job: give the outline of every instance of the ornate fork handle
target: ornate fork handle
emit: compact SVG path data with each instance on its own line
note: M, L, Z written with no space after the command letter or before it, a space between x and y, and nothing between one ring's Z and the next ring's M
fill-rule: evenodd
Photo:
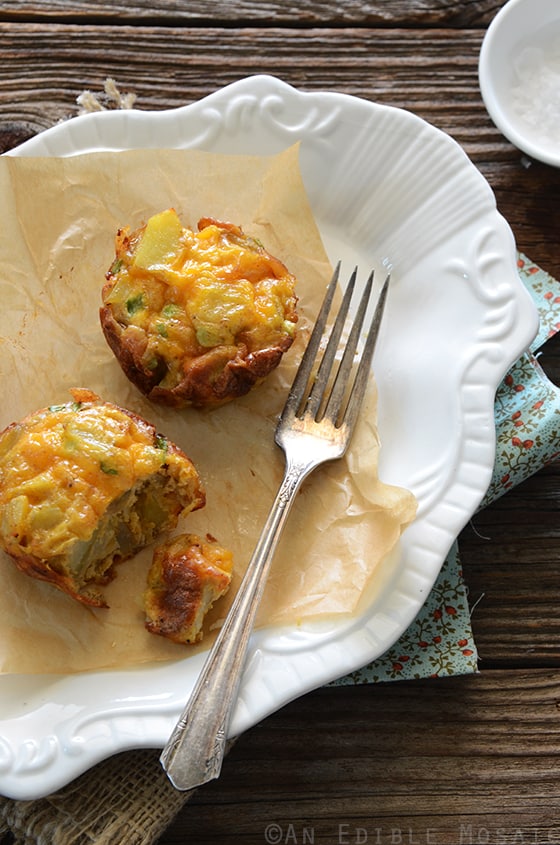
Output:
M186 706L160 758L163 766L174 786L180 790L189 790L219 776L224 755L230 718L236 700L250 636L273 556L295 497L303 480L318 464L313 456L300 459L287 459L284 476L239 590Z
M389 281L385 281L369 326L358 364L352 377L359 339L372 290L373 271L367 280L339 365L334 362L347 317L356 279L357 268L350 278L317 371L312 373L338 280L339 264L327 288L324 300L275 431L275 441L284 451L286 463L283 479L239 590L185 709L162 754L161 761L175 787L181 790L188 790L217 777L221 770L231 712L236 698L254 620L263 591L271 561L295 497L304 478L322 463L342 457L348 447L365 391Z

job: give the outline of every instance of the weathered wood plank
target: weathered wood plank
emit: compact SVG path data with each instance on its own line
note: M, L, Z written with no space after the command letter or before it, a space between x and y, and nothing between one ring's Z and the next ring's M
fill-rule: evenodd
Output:
M463 532L460 545L465 578L468 585L471 602L475 607L472 617L473 630L481 658L481 666L545 665L560 667L560 622L558 611L560 604L560 580L558 576L560 561L560 503L558 497L560 466L556 463L541 471L515 490L473 518L472 526Z
M220 0L196 0L186 3L175 0L136 0L132 3L114 2L89 2L85 0L26 0L6 5L0 11L0 19L11 20L41 18L47 21L57 19L104 22L155 19L163 23L183 21L203 23L207 21L250 25L266 23L288 23L293 26L336 24L385 25L397 26L404 22L413 26L473 26L486 25L496 12L499 5L493 0L482 0L466 3L460 0L394 0L390 3L380 0L272 0L256 4L250 0L229 0L225 3Z
M149 27L108 27L53 25L46 29L40 24L0 24L0 105L5 116L15 120L33 116L39 129L75 111L75 97L85 87L101 91L105 78L112 75L123 89L136 91L138 108L159 109L183 105L239 78L256 73L272 73L305 90L336 90L413 110L445 130L458 129L476 135L476 143L496 144L500 137L488 120L477 90L477 63L482 34L474 29L460 33L440 31L421 32L350 29L313 29L305 32L279 29L181 29L165 30ZM224 65L223 54L228 54L229 62Z
M199 790L161 840L160 845L182 845L188 832L189 841L256 845L277 834L277 842L303 841L328 842L411 843L457 845L470 843L543 842L558 834L559 724L560 679L557 673L509 671L446 680L384 684L371 687L320 690L292 703L243 736L227 758L220 781Z

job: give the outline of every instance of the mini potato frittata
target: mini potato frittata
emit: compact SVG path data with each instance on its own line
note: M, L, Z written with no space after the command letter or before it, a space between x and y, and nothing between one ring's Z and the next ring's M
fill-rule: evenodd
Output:
M216 600L228 591L232 577L233 561L232 553L218 544L214 538L208 536L204 539L192 534L181 534L157 546L154 553L153 562L148 574L144 602L146 614L146 628L152 633L158 634L178 643L197 643L203 638L203 619Z
M150 399L177 407L189 404L201 407L218 405L245 394L275 368L293 341L297 321L295 279L280 260L270 255L260 243L244 234L238 226L206 218L199 220L197 232L184 227L174 209L168 209L151 217L145 226L133 231L128 227L119 230L116 237L116 258L106 276L99 316L106 339L128 378Z
M101 607L106 606L104 598L94 586L106 584L114 576L113 564L131 557L161 533L175 527L180 516L205 505L205 496L197 471L189 459L176 445L157 433L153 425L135 414L101 399L88 389L71 390L74 401L40 410L7 427L0 436L0 545L25 574L51 583L84 604Z

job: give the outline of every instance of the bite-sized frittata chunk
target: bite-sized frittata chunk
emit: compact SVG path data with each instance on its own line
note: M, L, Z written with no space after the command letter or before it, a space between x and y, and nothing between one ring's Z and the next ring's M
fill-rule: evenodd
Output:
M205 505L205 495L197 470L181 449L156 431L153 425L134 413L103 400L87 389L73 389L71 402L42 409L11 425L0 436L0 544L25 574L50 582L82 603L94 606L107 606L104 598L94 585L104 585L113 577L115 564L132 556L155 539L160 533L175 528L180 516Z
M217 405L245 394L275 368L293 341L297 319L296 280L281 261L268 253L260 243L246 235L238 226L208 218L198 221L198 232L184 227L174 209L168 209L151 217L145 225L133 231L128 227L119 230L116 237L116 257L106 276L100 318L105 337L127 376L149 399L178 407L188 404L202 407Z
M181 534L155 548L152 566L149 571L144 599L146 615L146 627L150 632L164 636L177 643L194 643L203 639L203 624L205 616L216 600L226 593L230 586L233 566L232 553L223 547L212 537L208 536L204 539L194 534Z

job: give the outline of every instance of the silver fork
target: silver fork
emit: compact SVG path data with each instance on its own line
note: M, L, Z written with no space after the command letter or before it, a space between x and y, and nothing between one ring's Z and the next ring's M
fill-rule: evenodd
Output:
M382 287L356 368L357 350L373 285L373 271L369 276L352 323L341 359L337 354L342 334L346 324L357 275L357 268L352 273L318 368L316 364L340 271L339 263L328 286L322 306L276 429L275 440L285 453L284 476L239 590L187 704L161 755L161 762L174 786L181 791L191 789L217 777L220 773L227 740L229 721L236 699L250 636L258 606L275 550L297 492L303 480L322 463L342 457L347 450L362 403L388 289L389 276Z

